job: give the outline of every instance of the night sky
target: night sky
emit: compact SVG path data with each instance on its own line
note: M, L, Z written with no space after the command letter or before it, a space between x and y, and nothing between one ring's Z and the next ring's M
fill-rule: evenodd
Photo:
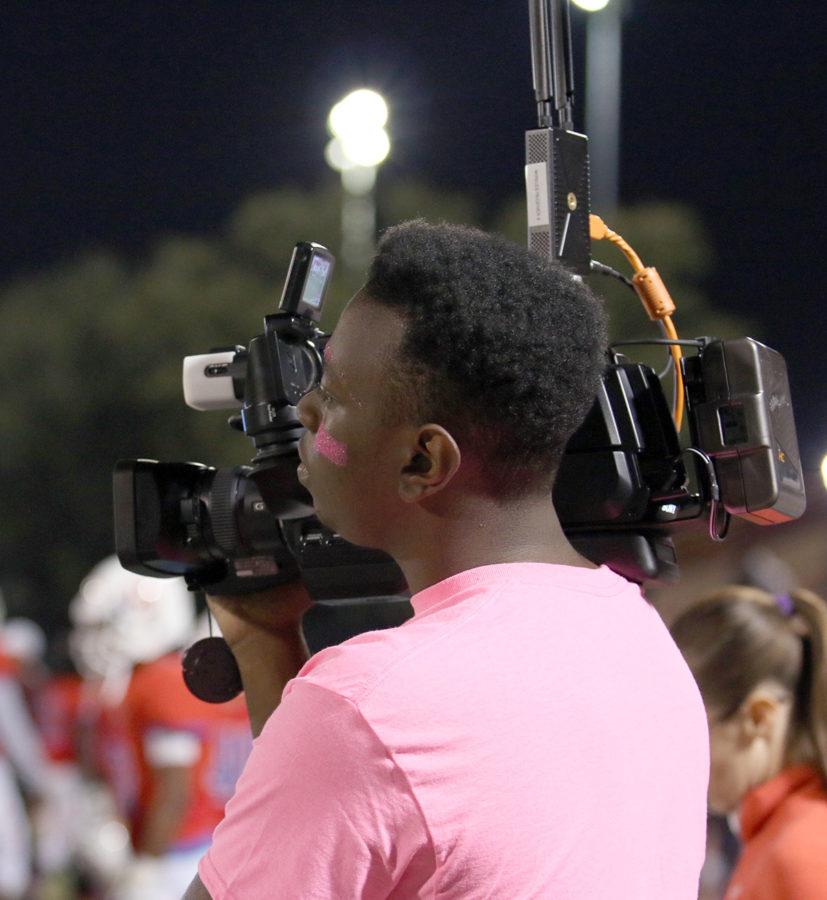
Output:
M369 0L237 2L202 0L61 3L33 0L4 4L0 14L3 121L0 166L0 278L38 270L92 244L138 254L164 232L214 233L242 199L255 190L286 184L315 185L324 172L325 117L332 103L352 87L367 85L382 90L391 104L394 151L382 177L411 176L499 201L523 191L523 133L536 124L531 78L526 0L489 0L485 2ZM760 337L785 354L790 370L800 440L810 467L827 449L827 367L823 346L827 315L820 261L825 252L820 215L825 208L824 142L825 78L823 29L811 18L820 5L763 0L625 0L621 201L676 200L697 207L713 237L718 265L707 291L724 309L748 314L762 323ZM574 11L575 45L582 51L583 13Z

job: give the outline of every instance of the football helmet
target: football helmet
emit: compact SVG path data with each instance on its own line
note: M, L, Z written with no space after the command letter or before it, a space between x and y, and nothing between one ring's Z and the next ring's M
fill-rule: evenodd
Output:
M182 578L160 579L139 575L123 568L115 555L105 559L92 569L83 581L69 608L72 631L69 645L76 664L86 677L104 677L129 672L135 664L149 662L183 646L191 635L194 625L194 602Z

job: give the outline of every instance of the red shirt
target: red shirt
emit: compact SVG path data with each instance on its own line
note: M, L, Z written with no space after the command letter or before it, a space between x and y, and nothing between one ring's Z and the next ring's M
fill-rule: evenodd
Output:
M34 700L34 717L44 743L44 748L49 759L55 763L78 762L77 734L83 679L77 674L65 674L51 677L36 694Z
M0 641L0 676L18 676L20 669L20 664L18 660L5 652Z
M743 800L739 812L744 848L725 895L725 900L827 900L827 793L818 773L808 766L799 765L785 769L773 778L750 791Z
M171 849L187 847L209 840L214 828L223 817L225 804L232 794L252 745L250 726L242 696L226 704L209 704L195 698L184 685L179 654L172 654L156 661L136 667L121 706L105 713L100 724L101 762L115 793L121 812L130 824L134 838L140 833L144 812L152 796L154 785L152 767L146 758L145 740L153 731L184 732L194 735L200 743L200 754L190 771L191 791L188 807Z

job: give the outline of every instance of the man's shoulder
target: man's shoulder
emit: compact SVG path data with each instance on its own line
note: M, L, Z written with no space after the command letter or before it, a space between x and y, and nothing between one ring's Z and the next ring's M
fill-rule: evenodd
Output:
M291 685L305 683L328 689L357 704L418 642L416 630L409 627L409 623L400 626L362 633L339 644L319 651L307 662Z

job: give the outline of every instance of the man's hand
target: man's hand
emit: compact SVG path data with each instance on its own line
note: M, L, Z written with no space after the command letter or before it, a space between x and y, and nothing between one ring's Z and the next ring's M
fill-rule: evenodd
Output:
M302 582L295 581L243 596L208 596L208 604L224 637L236 658L241 674L253 736L257 737L269 717L280 701L285 684L295 676L309 656L301 628L301 619L313 603Z
M240 596L207 596L208 604L225 639L235 653L237 648L242 649L245 643L265 636L295 631L300 628L303 615L312 606L312 601L303 583L298 580L254 593Z

